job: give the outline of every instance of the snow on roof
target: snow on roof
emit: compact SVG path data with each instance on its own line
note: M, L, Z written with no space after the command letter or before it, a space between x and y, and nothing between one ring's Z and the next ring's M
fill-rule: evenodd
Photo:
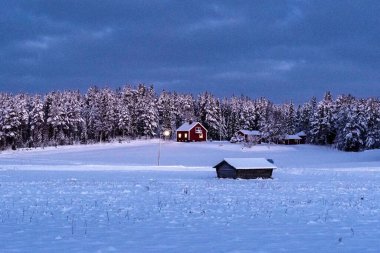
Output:
M245 130L239 130L239 132L243 133L245 135L261 135L261 133L262 132L258 131L253 130L255 131Z
M203 128L203 125L198 122L192 122L191 124L187 122L186 122L180 126L176 131L189 131L193 128L198 124L200 124ZM206 130L207 132L207 129Z
M224 158L224 161L231 165L232 166L237 169L275 169L277 168L274 164L270 163L267 159L263 158Z
M303 137L307 136L305 132L303 131L301 131L295 135L302 137Z
M284 139L287 140L291 140L289 139L296 140L301 140L302 138L300 136L296 135L286 135Z

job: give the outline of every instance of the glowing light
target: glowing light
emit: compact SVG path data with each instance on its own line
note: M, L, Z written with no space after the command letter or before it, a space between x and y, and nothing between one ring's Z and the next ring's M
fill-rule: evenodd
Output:
M167 137L170 135L170 130L165 130L163 133L164 136Z

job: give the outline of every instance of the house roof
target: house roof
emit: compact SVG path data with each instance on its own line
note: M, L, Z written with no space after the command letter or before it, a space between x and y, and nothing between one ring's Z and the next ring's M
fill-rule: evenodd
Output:
M301 140L302 138L300 136L296 135L285 135L285 138L283 139L288 140Z
M267 159L263 158L224 158L224 160L220 163L213 167L215 168L222 163L225 162L227 163L236 169L275 169L277 168L274 164L270 163Z
M191 124L187 122L183 123L176 131L189 131L193 128L198 124L200 124L207 132L207 130L203 125L198 122L192 122Z
M243 133L245 135L249 135L260 136L261 134L261 132L259 131L253 130L255 131L247 130L239 130L239 132Z
M304 131L300 131L300 132L295 135L297 135L301 137L303 137L307 136L305 132Z

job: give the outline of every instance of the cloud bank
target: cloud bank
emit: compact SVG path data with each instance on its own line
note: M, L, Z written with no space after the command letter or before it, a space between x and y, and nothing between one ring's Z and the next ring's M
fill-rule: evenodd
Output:
M126 84L146 83L155 85L158 90L162 89L196 93L208 90L219 96L244 95L255 97L264 96L279 102L290 100L302 102L314 95L319 97L327 90L337 93L351 93L358 96L378 96L380 88L380 34L378 30L380 26L380 4L376 1L305 1L301 0L285 1L177 1L171 0L149 1L119 1L67 0L63 1L47 0L1 1L0 21L0 91L11 92L44 92L56 89L78 89L85 90L91 85L116 87Z

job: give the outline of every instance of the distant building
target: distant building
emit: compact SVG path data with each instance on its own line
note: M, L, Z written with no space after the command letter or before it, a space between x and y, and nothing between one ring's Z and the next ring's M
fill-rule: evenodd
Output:
M306 142L306 138L307 136L305 132L303 131L301 131L295 135L299 136L301 138L300 143L301 144L305 144Z
M177 142L193 142L206 141L207 139L207 130L201 123L197 122L187 122L182 125L176 130L176 136Z
M297 135L285 135L284 140L283 138L283 143L286 145L293 145L300 144L302 139L302 138Z
M272 159L258 158L225 158L225 159L213 167L216 169L217 177L220 178L234 178L232 179L240 178L244 179L265 178L271 178L273 170L277 168L273 163Z
M231 138L231 142L252 142L260 144L262 135L260 131L253 130L255 131L247 130L240 130L235 133L234 137Z

